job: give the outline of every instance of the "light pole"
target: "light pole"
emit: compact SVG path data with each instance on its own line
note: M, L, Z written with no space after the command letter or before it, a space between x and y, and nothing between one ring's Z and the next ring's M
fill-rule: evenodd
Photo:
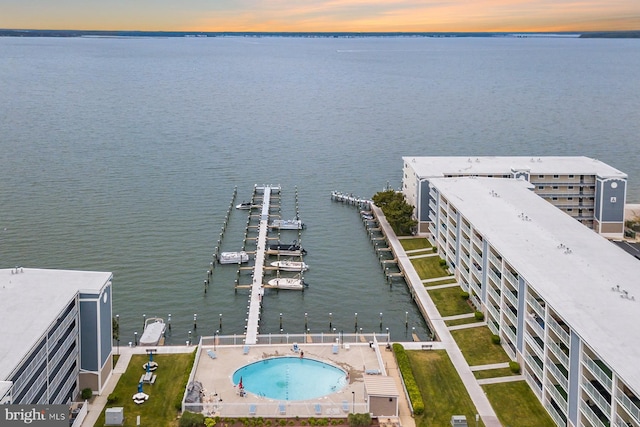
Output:
M476 427L478 427L479 423L478 425L479 421L479 414L477 414L475 415Z
M356 414L355 413L355 391L352 391L352 413Z
M216 345L218 337L219 330L216 330L215 334L214 335L214 351L216 351Z

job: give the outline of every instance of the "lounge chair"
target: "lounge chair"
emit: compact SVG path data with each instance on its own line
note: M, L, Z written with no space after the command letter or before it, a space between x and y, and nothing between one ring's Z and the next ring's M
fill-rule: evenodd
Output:
M333 344L332 349L332 353L334 354L338 354L338 352L339 348L337 344Z
M206 351L208 352L207 353L210 358L215 359L217 358L217 356L215 352L210 349Z
M300 350L299 346L297 345L299 344L294 342L292 347L292 351L295 353L298 353Z
M249 353L249 345L244 345L243 350L243 354L245 355Z
M251 404L249 407L249 415L256 415L257 409L257 408L256 404Z
M345 413L349 412L349 405L347 400L343 400L342 403L342 409Z
M315 414L317 415L321 415L322 413L322 408L320 404L318 403L314 405Z
M280 403L278 406L278 410L280 415L285 415L286 413L286 407L284 403Z

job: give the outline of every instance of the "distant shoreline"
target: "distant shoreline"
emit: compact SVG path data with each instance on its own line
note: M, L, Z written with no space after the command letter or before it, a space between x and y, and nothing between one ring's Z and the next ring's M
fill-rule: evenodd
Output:
M517 38L550 37L595 38L640 38L640 31L565 32L210 32L188 31L183 32L173 31L105 31L83 30L58 30L0 29L0 37L166 37L259 37L292 37L315 38L343 38L366 37L424 37L443 38L448 37L452 38L461 37L513 37Z

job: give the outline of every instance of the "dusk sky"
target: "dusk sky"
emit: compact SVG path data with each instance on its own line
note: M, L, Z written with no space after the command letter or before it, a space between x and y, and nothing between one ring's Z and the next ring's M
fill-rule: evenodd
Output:
M183 31L297 31L320 32L327 31L372 32L521 31L561 31L640 30L640 0L268 0L61 0L0 0L0 28L9 29L146 30Z

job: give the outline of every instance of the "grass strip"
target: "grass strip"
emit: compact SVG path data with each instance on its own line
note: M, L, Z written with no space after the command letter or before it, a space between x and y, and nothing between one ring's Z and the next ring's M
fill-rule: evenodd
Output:
M524 381L520 381L503 383L489 384L482 386L502 425L508 426L529 427L552 427L556 425L532 391L527 383Z

